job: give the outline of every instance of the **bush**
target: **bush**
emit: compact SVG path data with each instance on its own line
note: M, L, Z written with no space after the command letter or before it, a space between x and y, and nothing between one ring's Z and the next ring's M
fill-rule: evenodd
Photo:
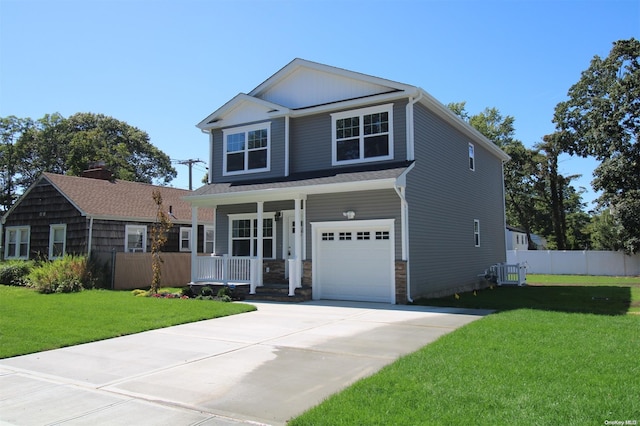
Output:
M38 267L31 270L27 277L29 285L41 293L63 293L76 292L80 291L84 288L92 288L94 281L88 259L84 256L75 256L67 255L62 258L49 262L44 262Z
M6 262L0 263L0 284L19 286L23 286L27 285L26 277L34 266L34 261L27 261L15 260Z

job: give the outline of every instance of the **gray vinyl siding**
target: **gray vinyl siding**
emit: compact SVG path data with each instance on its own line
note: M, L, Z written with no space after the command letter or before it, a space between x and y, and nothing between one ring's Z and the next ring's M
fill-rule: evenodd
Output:
M505 261L505 229L501 161L475 142L475 171L469 170L468 144L473 142L419 104L415 107L415 165L407 177L407 197L409 208L409 251L411 296L442 294L448 290L474 286L477 282L477 276L492 264ZM480 247L474 247L474 219L480 220Z
M331 112L290 119L290 173L300 173L341 167L332 165L332 155ZM393 113L394 157L393 161L399 161L406 160L406 100L394 102ZM350 109L333 111L333 113L350 110Z
M213 151L211 161L212 164L211 171L214 183L225 182L234 182L246 180L256 180L284 176L285 170L285 118L271 120L270 147L270 170L266 172L249 173L227 176L223 176L223 160L224 152L223 129L215 130L213 134ZM256 123L245 123L240 127Z
M401 204L400 199L395 190L377 190L343 193L330 194L310 195L306 202L306 258L310 260L312 255L311 234L311 222L346 221L343 212L351 210L357 214L354 220L395 219L395 253L396 259L401 259L402 254L401 235Z

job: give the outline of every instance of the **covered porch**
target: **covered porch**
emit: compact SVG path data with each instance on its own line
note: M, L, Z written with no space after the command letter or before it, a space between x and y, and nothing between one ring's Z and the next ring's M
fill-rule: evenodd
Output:
M201 199L192 204L192 217L197 218L198 207L214 208L216 221L215 227L216 233L223 234L214 236L214 254L204 256L191 252L191 285L248 286L250 295L255 295L258 288L265 286L265 280L274 276L272 269L282 271L281 276L269 284L283 284L283 278L288 286L288 296L294 297L297 289L302 287L302 262L304 255L304 231L305 223L303 203L306 197L302 194L286 200L273 196L259 200L248 202L238 197L223 197L214 201ZM244 206L243 213L231 213L236 211L230 206ZM283 206L282 201L287 201L287 206L293 203L293 208L277 209ZM270 207L266 210L265 203ZM197 245L197 240L192 243Z

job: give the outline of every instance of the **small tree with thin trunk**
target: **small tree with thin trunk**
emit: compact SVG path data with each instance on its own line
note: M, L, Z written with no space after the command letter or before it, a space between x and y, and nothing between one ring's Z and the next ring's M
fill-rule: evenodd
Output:
M161 194L159 190L154 190L152 194L154 202L157 206L156 221L151 228L151 242L152 264L152 280L150 292L154 294L158 293L161 282L161 266L163 261L160 255L162 247L165 245L168 239L168 233L172 226L169 216L165 213Z

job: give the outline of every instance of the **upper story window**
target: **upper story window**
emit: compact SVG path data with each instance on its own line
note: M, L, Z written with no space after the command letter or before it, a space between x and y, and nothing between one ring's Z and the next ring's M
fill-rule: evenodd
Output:
M469 144L469 169L473 171L475 171L475 162L474 145L470 143Z
M63 257L66 251L66 224L54 224L50 225L49 248L49 259L54 259Z
M30 231L30 226L22 226L18 227L6 227L5 254L5 259L28 259L29 255Z
M229 175L258 172L269 171L270 167L270 123L262 123L254 125L228 129L223 130L224 147L223 168L223 175Z
M393 118L393 104L378 106L332 114L332 164L336 165L385 160L393 158L393 134L392 130Z
M125 225L125 252L135 253L136 252L146 252L147 244L147 227L143 225Z

